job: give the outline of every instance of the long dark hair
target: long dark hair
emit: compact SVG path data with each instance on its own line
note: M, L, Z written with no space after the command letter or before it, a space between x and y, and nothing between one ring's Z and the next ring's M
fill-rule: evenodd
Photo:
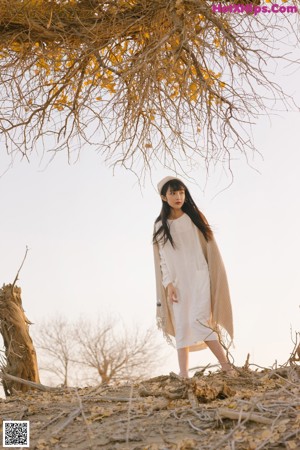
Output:
M185 201L182 207L182 211L187 214L195 225L202 233L207 241L211 240L213 236L212 230L205 217L197 207L187 187L178 179L168 180L163 187L160 194L166 196L169 186L172 191L185 190ZM160 214L155 221L155 224L161 220L162 224L153 235L153 243L160 241L164 244L169 240L172 246L175 247L173 239L171 235L169 225L167 221L171 211L171 208L166 201L162 201L162 208Z

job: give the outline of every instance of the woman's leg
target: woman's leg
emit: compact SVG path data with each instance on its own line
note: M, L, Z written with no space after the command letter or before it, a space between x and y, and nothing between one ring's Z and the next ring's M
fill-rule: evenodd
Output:
M232 370L232 367L226 355L224 350L219 341L215 340L211 340L213 341L205 341L206 344L218 360L221 366L223 371L227 372Z
M178 359L180 371L180 373L179 375L186 378L188 377L189 349L188 347L184 347L184 348L177 349L178 355Z

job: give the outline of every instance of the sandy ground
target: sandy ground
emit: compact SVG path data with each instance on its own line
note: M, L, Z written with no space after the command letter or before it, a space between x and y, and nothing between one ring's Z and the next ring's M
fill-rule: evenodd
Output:
M30 448L38 450L72 449L85 450L92 449L121 450L176 450L199 449L203 450L236 449L300 449L300 367L290 367L271 370L254 371L249 369L238 369L238 377L228 377L221 373L197 374L189 380L183 380L174 374L154 378L134 385L100 386L80 389L72 388L65 389L59 388L45 392L32 390L25 394L19 394L0 400L0 411L2 420L30 420Z

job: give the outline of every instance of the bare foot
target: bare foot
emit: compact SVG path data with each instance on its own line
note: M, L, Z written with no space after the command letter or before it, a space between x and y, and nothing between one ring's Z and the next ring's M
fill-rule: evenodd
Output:
M227 375L233 377L237 377L238 375L238 373L232 366L229 362L224 362L226 363L219 363L221 364L222 372Z
M225 372L224 374L229 377L237 378L239 375L239 373L233 368L230 370Z
M232 370L232 365L228 362L220 362L221 366L223 372L227 372L231 370Z
M189 378L188 372L180 372L178 375L182 378Z

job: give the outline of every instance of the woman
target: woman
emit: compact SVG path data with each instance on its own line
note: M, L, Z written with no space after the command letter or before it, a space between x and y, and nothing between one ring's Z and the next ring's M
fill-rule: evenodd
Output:
M162 207L161 212L155 222L153 239L157 293L157 319L158 325L163 331L166 338L171 342L171 336L175 336L180 372L180 376L188 378L188 359L189 351L199 350L208 347L218 359L223 371L233 374L233 370L219 340L221 325L233 339L233 333L232 312L227 279L223 263L211 229L206 219L197 207L184 183L179 178L167 177L158 183L158 190L162 200Z

